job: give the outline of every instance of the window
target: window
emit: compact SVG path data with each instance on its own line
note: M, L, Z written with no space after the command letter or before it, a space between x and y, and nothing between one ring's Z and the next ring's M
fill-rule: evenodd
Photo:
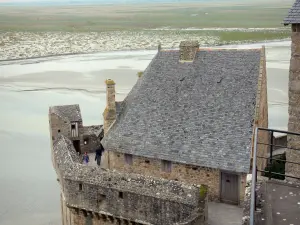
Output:
M171 167L172 163L170 161L162 160L162 171L165 172L171 172Z
M97 198L97 202L98 204L102 204L105 199L106 199L106 195L102 194L98 194Z
M126 164L131 165L132 165L133 161L132 159L132 155L130 154L125 154L124 157L125 155L125 160Z
M83 186L80 182L79 186L79 190L82 191L83 187Z
M84 138L84 145L87 145L89 141L89 138Z
M79 136L78 127L78 123L76 122L74 123L72 123L71 126L71 137L78 137Z
M151 162L149 160L145 160L145 163L149 164Z
M58 132L59 133L62 131L59 129Z
M123 199L123 192L119 192L119 198Z

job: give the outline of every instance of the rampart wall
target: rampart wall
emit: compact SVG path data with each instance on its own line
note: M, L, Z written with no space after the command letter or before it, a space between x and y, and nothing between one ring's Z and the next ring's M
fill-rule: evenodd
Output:
M104 170L98 167L91 167L81 164L79 157L69 139L61 135L53 144L53 164L58 176L61 185L63 202L67 207L72 213L73 221L70 225L76 224L84 224L87 222L77 223L73 222L82 215L86 218L90 215L97 219L104 217L107 219L119 221L126 221L125 224L130 223L166 225L171 224L199 225L206 224L207 216L207 187L200 185L189 185L175 181L150 177ZM103 224L94 222L90 224ZM81 211L85 212L80 214Z

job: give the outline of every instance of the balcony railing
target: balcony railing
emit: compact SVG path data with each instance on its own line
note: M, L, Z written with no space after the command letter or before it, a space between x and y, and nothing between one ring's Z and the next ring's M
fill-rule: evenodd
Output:
M291 136L299 136L299 143L300 141L300 133L291 132L280 130L261 128L257 127L255 131L254 142L253 160L252 169L252 180L251 191L250 214L250 225L255 225L255 216L257 197L256 189L257 179L257 172L261 172L265 176L269 178L269 180L274 179L278 179L278 175L283 178L288 177L294 179L300 180L300 176L294 176L288 175L284 173L280 173L272 171L272 166L274 161L279 162L284 162L286 166L287 163L292 164L300 166L300 162L291 161L280 159L274 157L274 150L280 148L284 148L288 150L299 151L300 155L300 149L294 148L287 146L278 145L274 144L274 133L278 133L285 134ZM259 145L267 145L269 148L269 157L262 156L258 156L257 151ZM269 140L268 143L264 143L258 142L258 133L268 132L269 136ZM257 159L263 159L268 162L267 171L265 168L259 169L257 167Z

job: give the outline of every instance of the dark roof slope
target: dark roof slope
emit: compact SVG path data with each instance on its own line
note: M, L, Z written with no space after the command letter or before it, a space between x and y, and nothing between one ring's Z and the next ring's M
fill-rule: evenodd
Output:
M300 0L296 0L291 9L290 9L287 17L285 17L284 22L283 20L284 25L295 24L300 24Z
M82 120L80 109L79 105L77 104L73 104L75 105L70 105L54 106L50 107L50 113L53 113L65 120L69 121L70 122L81 122Z
M115 123L104 138L103 143L107 149L140 156L157 158L182 163L241 172L249 172L253 117L255 113L255 108L260 62L260 50L224 50L212 51L202 50L197 52L194 63L179 63L179 51L164 51L158 52L138 82L123 102L122 114Z

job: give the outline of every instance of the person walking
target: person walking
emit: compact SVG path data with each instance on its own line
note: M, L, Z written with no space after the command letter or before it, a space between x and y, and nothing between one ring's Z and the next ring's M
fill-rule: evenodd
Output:
M83 156L83 163L87 165L89 161L89 157L86 151Z
M98 149L96 151L95 157L95 161L97 161L97 165L100 166L101 160L102 155L104 151L104 148L100 142L100 145Z

